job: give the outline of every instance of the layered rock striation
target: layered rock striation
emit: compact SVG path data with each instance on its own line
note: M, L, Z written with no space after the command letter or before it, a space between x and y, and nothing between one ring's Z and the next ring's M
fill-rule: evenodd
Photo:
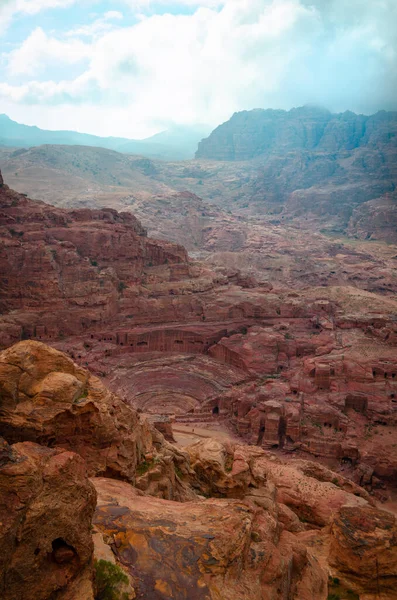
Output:
M140 438L121 427L123 420L138 423L136 409L155 416L166 415L186 423L224 422L246 441L267 448L272 447L332 460L335 469L342 469L384 500L397 472L397 454L392 442L397 426L397 368L394 351L397 341L396 304L393 298L392 249L375 266L373 254L329 242L324 257L316 240L297 246L296 267L280 232L268 232L267 236L253 228L247 245L276 277L271 282L258 282L255 277L235 269L190 262L182 246L148 239L140 223L132 216L110 210L63 210L29 200L3 186L0 190L2 201L1 254L2 274L0 340L3 347L23 338L46 341L69 353L67 366L37 344L17 346L4 355L2 367L14 383L3 392L12 404L3 407L11 442L30 440L77 449L86 457L91 474L113 475L134 482L135 467L151 449L153 434L139 427ZM163 498L183 494L162 457L159 468ZM109 387L127 402L129 409L104 391L99 381L76 369L73 360L106 379ZM54 386L63 391L63 403L55 402L41 414L40 404ZM319 271L315 273L305 259L308 246L315 248ZM32 354L41 380L32 387L28 376ZM307 287L309 282L327 281L330 272L339 286ZM158 489L145 473L140 489ZM305 270L313 275L304 277L294 292L291 288ZM32 416L28 423L19 424L24 410ZM208 240L220 235L220 228L213 227ZM280 247L280 254L271 251L274 243ZM378 294L360 289L365 284ZM160 473L167 474L171 488ZM120 413L120 422L111 416ZM283 248L287 253L281 263Z
M112 209L69 211L55 208L41 202L32 201L2 185L0 192L1 281L0 304L2 312L18 311L21 315L19 327L23 329L23 337L50 338L80 333L95 325L115 318L120 312L139 311L143 310L143 303L137 303L139 288L145 278L145 269L160 270L160 275L153 274L150 279L171 282L181 280L189 276L186 251L180 246L147 238L146 231L131 213L118 213ZM8 332L10 342L15 335L11 325Z
M176 481L174 465L185 463L185 457L161 443L162 437L145 420L141 421L137 412L109 391L100 380L78 366L67 356L39 342L24 341L0 353L0 431L10 444L28 440L49 447L60 447L77 453L84 458L89 476L108 476L128 481L144 489L151 488L152 494L157 490L160 496L180 499L185 496L185 489ZM156 478L144 477L140 481L137 472L138 465L144 463L148 454L156 461Z

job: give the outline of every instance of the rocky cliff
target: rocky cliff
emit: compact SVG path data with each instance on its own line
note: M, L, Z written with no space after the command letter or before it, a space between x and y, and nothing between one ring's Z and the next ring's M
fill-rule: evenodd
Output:
M10 446L0 437L0 595L5 600L21 600L26 598L67 600L69 589L77 589L75 599L93 600L92 579L92 566L93 544L91 532L91 523L96 503L96 493L93 485L89 482L84 460L75 453L58 449L52 449L29 442L18 443ZM5 433L0 425L0 433Z
M2 184L0 191L0 264L1 278L0 305L2 314L17 310L21 317L12 323L3 324L3 346L15 340L15 333L22 330L22 337L51 338L81 333L102 323L117 319L119 315L129 315L141 322L156 320L156 311L162 320L175 320L175 301L169 297L159 302L152 299L162 293L155 293L156 287L166 291L186 287L211 287L211 275L199 277L200 273L191 270L185 249L181 246L148 238L145 230L131 213L119 213L111 209L68 211L28 199ZM179 303L182 311L187 299L183 297Z
M350 111L340 114L333 114L324 109L307 106L288 111L257 109L235 113L230 120L216 128L209 137L201 141L195 158L206 158L218 160L246 160L266 154L283 154L298 150L315 151L326 153L349 151L363 146L378 147L383 144L395 143L397 131L397 113L382 111L370 116L358 115Z
M396 242L395 198L393 193L397 184L397 113L381 111L372 116L356 115L350 112L336 115L321 109L304 107L288 111L256 110L237 113L227 122L215 129L209 137L201 142L196 155L197 159L209 159L219 161L247 161L247 176L232 184L238 191L234 200L251 214L274 213L287 220L311 221L313 228L318 228L320 221L327 230L348 230L351 235L362 237L362 223L366 230L366 237ZM382 217L386 212L389 222ZM232 206L225 201L222 206Z

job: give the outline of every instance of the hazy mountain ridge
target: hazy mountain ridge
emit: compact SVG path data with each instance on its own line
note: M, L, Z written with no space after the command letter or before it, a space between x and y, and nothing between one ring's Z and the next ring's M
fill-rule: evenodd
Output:
M333 152L350 151L364 145L378 146L382 144L397 144L397 112L380 111L372 116L358 115L350 111L338 114L334 114L325 109L306 106L287 110L258 109L237 112L226 122L218 126L209 137L200 142L196 157L217 160L248 160L258 156L301 150L321 152Z
M213 153L229 135L230 148L237 148L233 135L253 154L266 151L246 160L217 160L208 157L185 161L165 161L136 156L96 147L49 145L25 149L0 148L1 167L11 185L19 191L61 206L111 206L120 210L138 210L140 217L150 229L154 223L150 197L188 191L216 206L244 216L267 215L280 222L305 222L315 231L324 230L334 233L347 233L352 236L396 242L397 233L397 113L380 112L370 117L348 113L333 115L326 110L303 107L289 111L254 110L235 114L230 121L218 127L199 147L199 153L204 148ZM266 138L263 128L256 126L264 120L273 127L273 137ZM164 217L172 232L174 223L167 211ZM154 233L166 234L167 226L154 227ZM194 203L193 213L203 212ZM180 131L174 134L174 139L182 139ZM232 134L240 128L245 134ZM180 241L189 246L183 235ZM155 140L165 139L160 133ZM156 210L162 211L156 200Z
M175 160L189 159L193 157L199 141L203 136L208 134L210 128L205 126L196 126L190 127L174 126L169 130L161 132L142 140L114 137L104 137L72 131L55 131L43 130L35 126L29 126L17 123L4 114L0 118L0 145L11 147L29 147L49 144L54 145L77 145L93 147L100 147L121 152L139 154L160 159Z

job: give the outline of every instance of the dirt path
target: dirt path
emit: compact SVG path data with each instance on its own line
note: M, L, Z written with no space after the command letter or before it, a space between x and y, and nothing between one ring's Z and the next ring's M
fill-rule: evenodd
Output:
M184 447L206 438L213 438L221 442L230 441L241 443L244 443L224 427L215 425L210 427L197 427L189 425L178 424L173 425L173 434L177 444Z

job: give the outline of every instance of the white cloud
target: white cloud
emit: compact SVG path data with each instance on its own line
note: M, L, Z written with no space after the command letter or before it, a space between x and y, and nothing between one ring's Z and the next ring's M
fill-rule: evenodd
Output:
M32 15L40 12L43 10L53 8L65 8L77 2L77 0L16 0L8 3L15 7L15 12L20 12Z
M225 5L228 0L122 0L126 5L133 9L140 9L149 8L154 9L160 6L177 6L202 7L217 8L217 7Z
M111 17L119 26L124 23L116 16L105 16L91 25L91 44L83 44L75 37L85 34L76 30L64 41L38 35L35 44L28 38L12 59L20 73L26 59L27 68L35 70L38 64L43 66L54 56L72 65L83 57L90 59L88 68L72 81L63 80L43 82L27 80L20 87L0 83L0 98L37 105L34 113L43 117L36 123L45 128L54 115L67 114L67 106L73 105L67 118L68 127L108 135L134 136L145 130L162 129L168 122L191 123L198 122L216 124L227 119L234 111L259 107L288 108L310 102L326 105L335 110L349 109L366 112L396 106L396 40L393 23L397 22L397 3L393 0L374 1L350 0L348 7L344 0L227 0L221 8L219 2L203 1L194 13L186 15L158 14L143 17L135 25L110 31L94 31L99 21L106 25ZM193 0L180 0L186 4L193 4Z
M39 26L31 34L20 47L12 51L8 55L8 64L7 69L9 76L20 75L35 75L50 64L65 64L69 65L78 63L83 60L91 56L92 47L78 40L61 41L53 37L49 37Z
M119 11L109 11L104 14L104 19L106 20L110 20L114 19L118 20L123 19L123 14Z
M119 27L114 23L122 21L124 17L122 13L118 11L108 11L101 17L89 24L76 27L66 33L66 37L70 38L73 37L87 37L96 38Z

